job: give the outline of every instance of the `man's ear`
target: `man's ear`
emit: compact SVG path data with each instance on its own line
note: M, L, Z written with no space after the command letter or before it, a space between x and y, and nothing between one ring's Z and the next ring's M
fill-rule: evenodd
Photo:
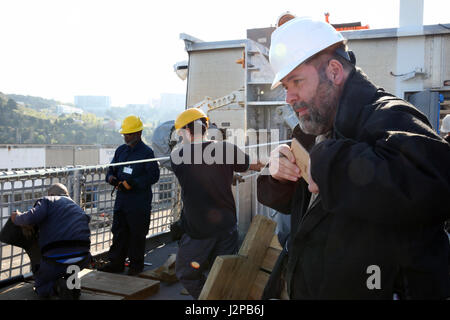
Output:
M328 64L327 71L328 78L332 81L334 85L341 85L345 80L345 76L344 69L342 65L339 61L335 59L331 59Z

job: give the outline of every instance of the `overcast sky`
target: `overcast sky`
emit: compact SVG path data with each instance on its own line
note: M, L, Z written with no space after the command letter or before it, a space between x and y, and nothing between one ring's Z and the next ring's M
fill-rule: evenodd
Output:
M398 27L399 15L399 0L297 0L293 1L275 0L209 0L161 1L139 0L0 0L0 92L39 96L73 103L73 95L106 95L112 97L112 105L124 105L128 103L146 103L164 93L184 93L186 84L176 76L172 68L175 63L187 59L183 41L179 39L179 33L186 33L205 41L245 39L247 29L273 26L278 16L287 11L299 16L310 16L324 20L324 12L330 12L330 23L360 22L364 25L368 24L372 29ZM424 11L424 24L450 23L450 0L425 0Z

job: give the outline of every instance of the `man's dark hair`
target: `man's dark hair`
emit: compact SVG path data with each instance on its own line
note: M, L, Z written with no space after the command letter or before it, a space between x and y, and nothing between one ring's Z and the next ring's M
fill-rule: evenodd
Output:
M334 59L340 62L346 71L350 71L355 68L355 58L353 52L347 50L347 45L341 42L331 46L307 59L304 63L313 65L319 73L320 76L324 71L330 59Z

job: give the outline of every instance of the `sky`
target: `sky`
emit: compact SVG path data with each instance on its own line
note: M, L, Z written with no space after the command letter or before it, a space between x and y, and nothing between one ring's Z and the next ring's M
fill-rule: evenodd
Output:
M324 20L324 12L330 12L330 23L360 22L374 29L399 27L399 0L297 0L293 1L277 0L183 0L172 1L136 0L0 0L0 92L7 94L18 94L38 96L72 104L74 95L101 95L110 96L114 106L123 106L127 104L145 104L165 93L185 93L187 83L176 76L173 67L175 63L189 59L179 33L185 33L205 41L215 41L245 39L247 29L275 26L278 17L287 11L299 16L308 16ZM450 23L450 0L424 0L424 24Z

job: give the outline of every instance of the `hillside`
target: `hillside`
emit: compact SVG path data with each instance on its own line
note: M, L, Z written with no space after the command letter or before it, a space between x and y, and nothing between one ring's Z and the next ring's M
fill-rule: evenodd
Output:
M114 129L106 128L103 124L103 119L89 113L81 115L77 114L63 115L57 116L53 109L60 102L34 97L30 97L25 101L21 98L26 96L20 96L21 101L25 103L25 106L18 104L11 96L0 93L0 144L107 144L122 144L123 140L120 134Z

